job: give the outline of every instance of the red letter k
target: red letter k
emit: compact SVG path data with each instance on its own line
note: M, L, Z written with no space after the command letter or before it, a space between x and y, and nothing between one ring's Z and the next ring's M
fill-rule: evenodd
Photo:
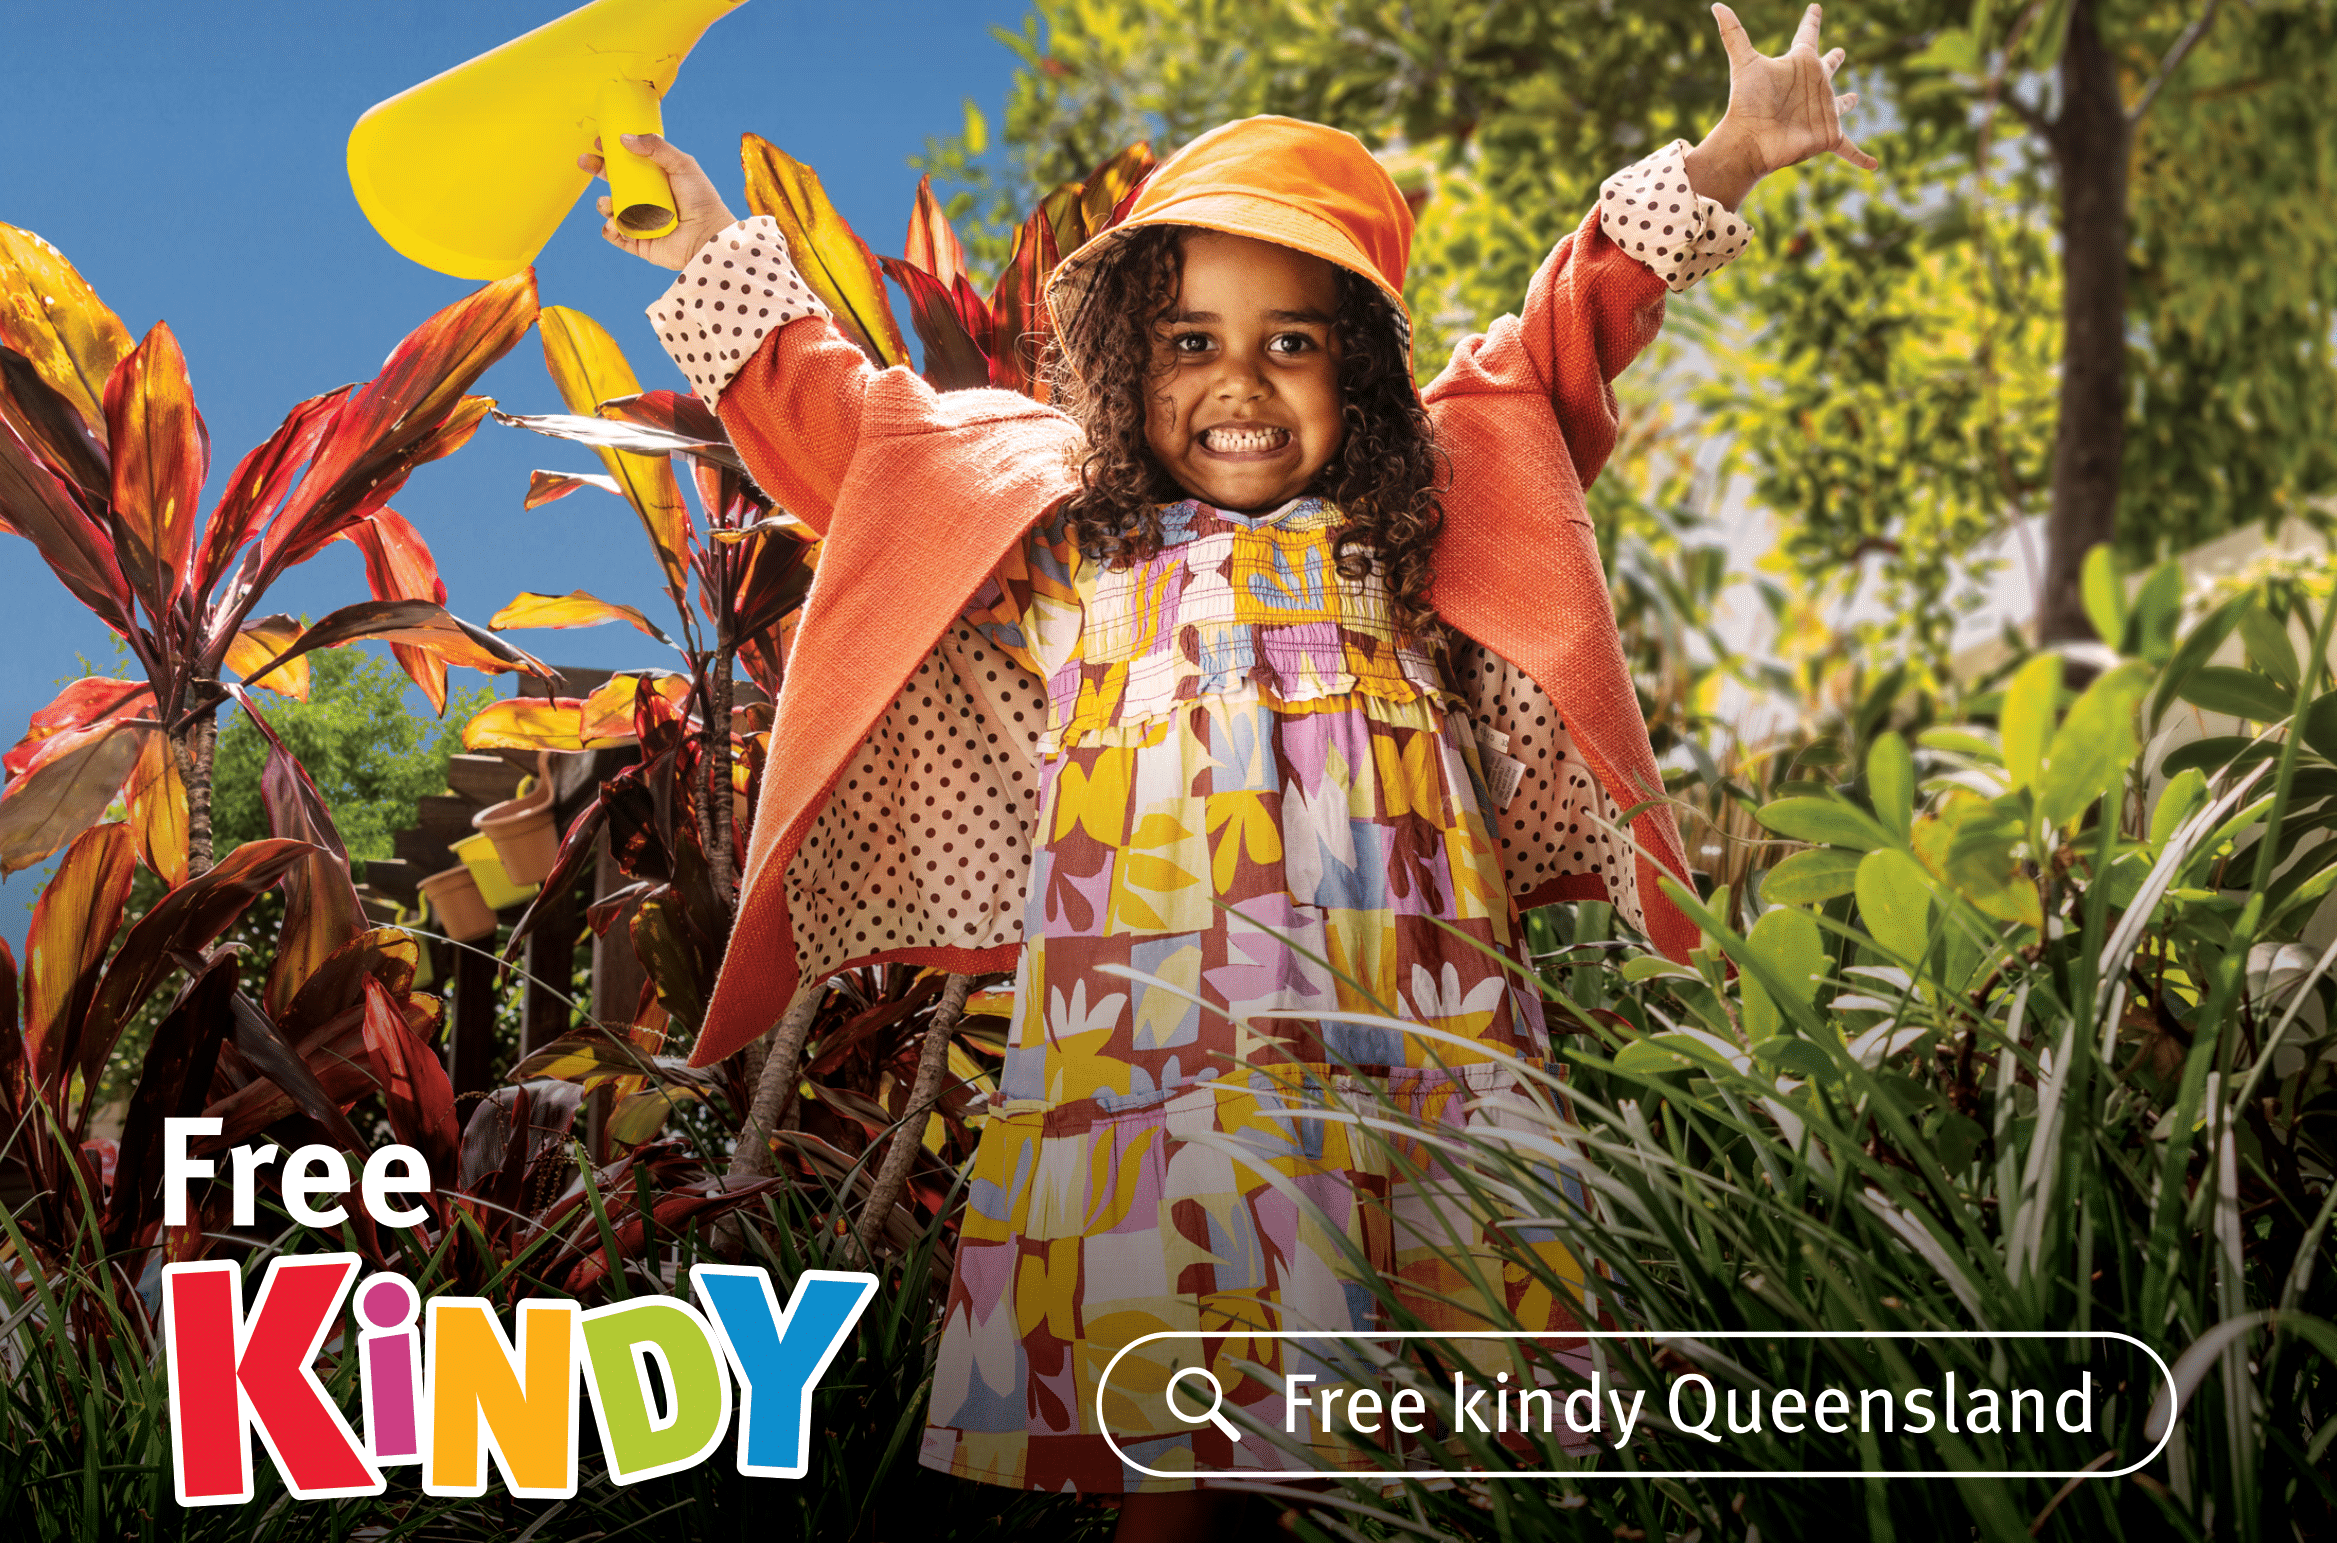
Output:
M385 1488L312 1366L361 1262L354 1253L277 1258L271 1262L247 1321L240 1310L240 1267L227 1261L170 1265L162 1273L175 1496L183 1506L237 1504L253 1498L248 1435L255 1430L293 1496L300 1500L378 1494Z

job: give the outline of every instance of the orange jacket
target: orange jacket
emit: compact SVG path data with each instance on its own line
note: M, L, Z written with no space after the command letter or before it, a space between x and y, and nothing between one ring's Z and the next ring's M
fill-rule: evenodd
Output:
M878 371L827 323L806 318L775 331L722 394L721 417L752 473L779 503L824 534L822 558L791 645L731 943L691 1063L712 1064L769 1028L803 984L859 963L906 960L966 972L1011 968L1019 944L1021 886L1036 833L1036 734L1043 724L1044 694L976 639L959 615L979 584L1071 486L1078 429L1064 414L1015 394L983 390L938 394L907 368ZM1611 382L1660 330L1666 284L1604 235L1594 208L1538 271L1521 312L1466 340L1423 396L1454 471L1431 597L1445 621L1501 667L1515 701L1547 699L1608 796L1622 808L1661 796L1661 782L1619 639L1582 492L1613 450L1619 421ZM1674 819L1660 803L1634 820L1639 898L1651 937L1676 959L1696 942L1696 929L1659 893L1657 871L1687 872ZM1536 870L1530 816L1501 817L1503 844L1518 907L1610 894L1597 876ZM1517 709L1516 732L1546 734L1532 708Z

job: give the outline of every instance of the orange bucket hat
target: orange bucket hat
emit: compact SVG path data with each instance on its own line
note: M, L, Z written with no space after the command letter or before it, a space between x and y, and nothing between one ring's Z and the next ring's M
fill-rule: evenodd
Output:
M1149 226L1190 226L1263 240L1322 258L1372 281L1391 301L1408 337L1410 324L1402 293L1413 229L1413 215L1394 179L1357 137L1327 126L1280 116L1258 116L1225 124L1195 139L1155 169L1138 190L1124 218L1062 259L1048 283L1047 300L1059 337L1067 336L1094 279L1096 266L1130 231Z

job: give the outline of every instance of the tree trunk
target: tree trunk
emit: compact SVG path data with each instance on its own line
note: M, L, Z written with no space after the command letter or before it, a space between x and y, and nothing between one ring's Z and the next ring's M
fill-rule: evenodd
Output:
M727 1176L751 1179L771 1176L775 1170L770 1143L799 1080L803 1051L810 1029L828 992L824 983L803 988L769 1037L767 1053L742 1125Z
M198 877L213 867L212 780L217 728L215 706L190 718L174 739L173 749L187 797L188 815L188 879Z
M900 1122L886 1150L868 1198L864 1201L855 1239L859 1258L864 1266L874 1267L876 1242L901 1194L922 1141L928 1117L936 1106L948 1068L948 1049L970 993L971 976L950 974L922 1041L915 1077Z
M2116 61L2102 40L2095 0L2075 0L2059 70L2063 105L2050 135L2059 188L2062 229L2064 338L2047 539L2047 570L2039 617L2040 641L2078 641L2096 635L2081 602L2081 570L2088 549L2115 539L2124 435L2129 165L2131 133L2119 87Z

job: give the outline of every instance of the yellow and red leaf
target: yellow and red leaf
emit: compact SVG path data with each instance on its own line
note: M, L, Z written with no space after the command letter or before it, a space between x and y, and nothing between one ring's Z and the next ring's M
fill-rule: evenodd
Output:
M345 535L363 553L370 591L379 600L421 600L443 605L448 596L433 557L419 532L401 516L386 508L353 524ZM428 698L436 713L443 714L447 693L447 660L432 651L406 643L392 643L393 657Z
M191 582L200 493L209 470L209 435L194 400L183 355L167 323L158 322L108 379L104 399L112 464L112 517L118 557L126 576L154 615L162 615Z
M416 466L456 449L490 410L486 399L465 397L477 377L510 350L537 318L534 272L529 270L485 286L435 314L400 342L376 377L352 391L317 444L309 466L268 532L261 562L263 583L288 564L314 554L352 519L384 507Z
M119 929L137 864L128 827L114 822L83 831L74 840L36 904L26 936L24 1041L27 1067L37 1085L53 1085L64 1068L80 1024L96 996L103 966Z
M524 591L491 618L488 624L491 630L539 628L562 629L594 626L623 620L654 639L670 645L672 641L639 608L607 602L579 589L561 597Z
M0 796L0 877L37 864L97 822L119 792L136 763L146 738L160 730L116 719L56 734L39 749L25 774L10 781Z
M531 471L527 493L523 502L523 509L531 510L558 500L587 486L594 487L620 497L624 497L624 490L614 478L603 474L563 473L540 469Z
M0 760L0 780L22 775L38 755L43 743L62 731L87 727L107 720L149 715L155 706L151 691L143 681L87 676L66 685L51 702L31 715L27 733Z
M140 860L171 889L184 882L189 861L190 841L188 800L175 749L166 735L156 733L148 735L125 789L130 828L135 832Z
M904 259L947 288L966 272L964 251L952 224L932 192L930 175L920 177L904 246Z
M886 296L883 276L874 255L833 206L814 171L755 135L741 138L748 201L753 213L774 216L784 231L796 270L833 312L835 324L881 368L908 363L908 354Z
M299 619L279 613L246 624L229 644L223 663L252 685L306 702L311 682L310 661L304 656L293 657L266 675L256 678L250 673L283 654L297 640L304 627Z
M544 309L540 326L546 366L571 413L598 417L603 401L640 395L639 383L618 345L595 320L579 311L557 306ZM597 445L595 452L636 511L677 604L684 601L691 544L689 516L668 457L642 455Z
M30 231L0 222L0 341L24 356L42 380L74 409L93 438L105 443L104 390L115 368L133 349L128 331L62 253Z

